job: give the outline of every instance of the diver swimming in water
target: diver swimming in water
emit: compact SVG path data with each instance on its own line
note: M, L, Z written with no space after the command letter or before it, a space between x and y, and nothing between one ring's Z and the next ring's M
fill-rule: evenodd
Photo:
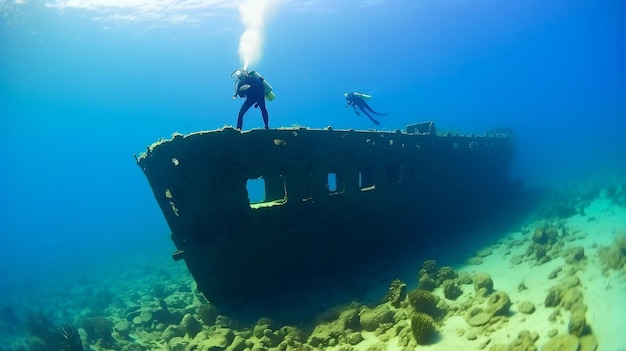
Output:
M352 106L356 114L360 115L356 108L357 107L376 125L380 125L380 122L373 118L367 111L377 115L386 115L386 113L380 113L375 111L369 106L365 100L372 98L369 95L358 92L353 92L349 93L344 93L347 102L346 107Z
M269 118L265 103L266 90L264 78L254 71L248 72L243 69L233 72L232 76L236 81L235 94L233 98L239 97L246 98L242 105L238 114L237 125L237 129L241 131L243 124L243 116L253 105L261 110L263 120L265 129L269 129L268 120Z

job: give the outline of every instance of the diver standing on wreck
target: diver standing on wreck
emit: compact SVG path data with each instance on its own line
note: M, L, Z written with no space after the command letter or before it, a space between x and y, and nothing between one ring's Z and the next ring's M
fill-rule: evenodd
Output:
M375 111L367 104L366 100L370 100L372 96L358 92L352 92L350 93L345 93L344 96L346 100L346 108L352 106L356 114L359 115L359 113L356 108L357 107L376 125L380 125L380 122L373 118L367 111L377 115L386 115L386 113L379 113Z
M231 77L236 80L235 89L234 100L238 96L242 98L246 98L241 107L238 114L237 125L237 129L241 131L243 124L243 116L253 105L261 110L265 130L270 128L268 122L269 118L265 103L266 98L271 102L275 97L272 91L272 88L258 72L254 71L249 72L242 68L235 71L231 75Z

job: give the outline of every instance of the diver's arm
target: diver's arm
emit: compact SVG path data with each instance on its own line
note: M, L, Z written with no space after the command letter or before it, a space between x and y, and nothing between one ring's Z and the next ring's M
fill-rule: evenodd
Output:
M357 105L356 104L352 104L353 109L356 114L359 115L360 115L360 114L357 109Z

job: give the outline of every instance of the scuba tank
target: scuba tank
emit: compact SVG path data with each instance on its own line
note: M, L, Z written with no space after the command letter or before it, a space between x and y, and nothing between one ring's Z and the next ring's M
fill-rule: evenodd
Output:
M265 98L269 101L273 101L276 97L272 90L273 90L272 86L266 81L268 80L263 79L264 92ZM254 71L249 71L249 75L254 77L258 79L262 78L260 74L258 72Z
M365 100L369 100L371 99L371 95L366 94L358 92L353 92L352 95L355 96L359 97Z

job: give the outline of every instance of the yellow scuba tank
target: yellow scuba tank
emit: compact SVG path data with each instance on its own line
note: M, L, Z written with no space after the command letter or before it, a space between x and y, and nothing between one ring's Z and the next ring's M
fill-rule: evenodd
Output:
M371 99L371 95L366 94L358 92L353 92L352 94L355 96L359 97L365 100L369 100Z
M272 86L266 81L268 80L263 79L264 91L265 98L269 101L273 101L276 97L272 90L273 90ZM258 72L254 71L250 71L249 74L254 77L261 80L261 76Z

